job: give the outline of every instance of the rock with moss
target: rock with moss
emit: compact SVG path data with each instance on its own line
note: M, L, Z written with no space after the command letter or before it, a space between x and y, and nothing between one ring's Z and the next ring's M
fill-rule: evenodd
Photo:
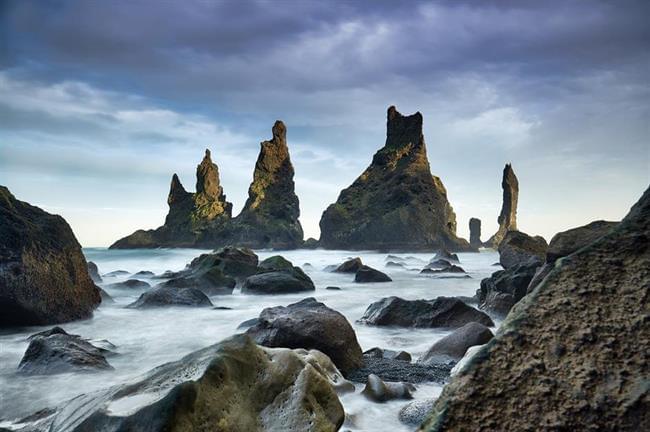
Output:
M517 230L517 219L516 221L519 187L518 180L512 168L511 164L506 164L503 171L502 180L503 198L501 211L497 220L499 227L497 231L485 244L487 247L491 247L497 249L505 236L508 232Z
M31 325L40 325L64 322L91 317L93 311L101 302L100 292L89 275L87 263L82 253L81 248L70 227L61 216L50 214L25 202L17 200L6 187L0 185L0 327Z
M371 164L350 186L341 192L336 202L328 207L323 214L320 222L321 234L319 246L330 249L420 250L434 250L445 248L456 251L467 251L473 249L468 242L456 236L456 216L448 200L446 190L439 178L431 174L422 129L423 118L419 112L410 116L403 116L392 105L388 110L386 144L374 156Z
M342 426L345 414L336 391L345 380L329 358L318 351L264 348L257 345L246 335L237 335L218 343L190 354L178 361L158 366L137 381L111 387L103 391L83 394L61 405L43 426L45 430L59 430L61 424L70 432L127 430L156 432L207 431L336 431Z
M650 189L648 189L621 223L610 232L587 246L557 261L547 277L514 307L492 341L479 350L451 381L435 404L429 419L420 429L426 431L486 430L558 430L629 431L650 430L650 395L647 378L650 374L648 355L650 351L648 304L650 292Z

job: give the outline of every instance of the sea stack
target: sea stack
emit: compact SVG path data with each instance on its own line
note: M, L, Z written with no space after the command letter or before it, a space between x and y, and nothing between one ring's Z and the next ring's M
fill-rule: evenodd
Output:
M286 137L286 127L283 122L277 120L272 129L273 138L269 141L262 141L260 152L254 169L253 180L249 188L248 198L242 211L232 222L229 232L230 243L243 247L258 248L295 249L303 243L303 230L298 219L300 214L299 200L295 192L294 175L294 169L291 162Z
M17 200L6 187L0 185L0 327L53 324L91 317L93 311L101 302L100 292L91 279L81 248L67 222L60 216L50 214L25 202Z
M477 248L483 245L480 239L481 233L481 220L477 218L472 218L469 220L470 240L470 246Z
M341 192L336 202L328 207L323 214L320 223L321 232L320 247L332 249L422 250L446 249L453 251L465 251L474 250L467 241L456 236L456 216L448 201L445 187L439 178L431 174L422 128L423 118L419 112L409 116L403 116L392 105L387 112L387 136L385 144L374 156L371 164L350 186Z
M485 245L496 249L505 236L508 231L517 231L517 226L516 217L519 189L518 180L512 168L511 164L506 164L503 171L502 183L503 195L503 199L501 211L497 221L499 225L498 231L487 241Z

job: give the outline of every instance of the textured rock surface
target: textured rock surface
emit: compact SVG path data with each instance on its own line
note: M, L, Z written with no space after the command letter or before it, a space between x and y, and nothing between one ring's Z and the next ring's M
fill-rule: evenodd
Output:
M58 326L50 330L33 335L29 338L30 343L18 367L19 373L34 375L53 374L69 372L84 372L113 369L108 363L104 356L105 351L93 345L79 336L68 334Z
M19 325L39 325L63 322L90 317L93 311L101 302L100 292L91 279L86 261L82 253L81 248L68 224L62 217L50 214L38 208L16 199L5 186L0 186L0 327Z
M609 232L618 225L618 222L596 221L584 226L572 229L556 234L549 243L546 255L546 262L551 263L560 258L568 255L592 243Z
M452 297L439 297L434 300L405 300L395 296L384 298L370 305L359 321L370 325L433 328L455 328L460 327L470 322L475 321L487 326L494 326L492 320L484 313L466 304L460 300Z
M418 364L432 364L445 363L451 360L455 362L459 361L465 354L468 348L475 345L481 345L486 343L493 338L493 334L488 327L476 322L470 322L441 339L430 347L418 360Z
M538 261L540 264L544 262L548 245L543 237L539 236L532 237L520 231L509 231L499 245L498 249L500 257L499 261L503 268L507 269L514 266L533 261Z
M384 273L380 271L365 265L363 265L356 272L354 281L358 283L383 282L391 282L392 280L389 276Z
M507 315L511 308L526 295L529 286L539 267L539 261L534 260L526 263L516 265L493 273L491 277L483 279L477 294L479 304L479 308L499 316L503 316Z
M650 313L648 307L650 292L650 189L648 189L619 226L590 245L560 260L543 282L513 308L494 339L481 349L452 380L434 406L432 415L422 429L430 431L477 430L550 430L629 431L650 430L650 396L647 379L650 374Z
M291 162L286 137L286 128L283 122L277 120L272 128L273 138L269 141L262 142L260 152L256 163L252 182L249 188L247 200L241 213L228 225L224 235L231 244L256 248L294 249L303 245L303 230L298 219L300 214L298 197L295 193L294 176L294 169Z
M397 381L413 383L431 382L444 383L449 377L452 366L448 364L424 365L396 359L378 358L368 356L364 356L364 361L363 366L359 368L346 373L346 378L352 381L362 383L366 383L369 375L374 374L383 380L388 381Z
M271 349L257 346L246 335L236 335L217 344L190 354L176 362L164 364L152 370L140 381L113 387L101 392L81 395L58 408L44 429L54 432L113 431L147 431L151 432L212 431L337 431L344 421L344 411L335 389L346 381L329 359L318 351Z
M423 118L420 113L404 117L392 105L388 110L386 144L374 156L371 164L355 181L352 185L341 192L336 202L328 207L323 214L320 223L321 233L320 246L331 249L428 250L444 247L453 250L471 250L468 242L456 236L456 217L448 201L446 190L438 177L432 176L427 156L422 129Z
M430 412L435 402L436 398L429 398L412 401L408 403L399 410L398 417L401 422L408 425L415 426L420 425L426 418Z
M172 306L197 307L207 307L213 305L207 296L200 290L192 288L182 288L182 289L163 287L159 287L143 293L135 302L131 303L128 307L133 308L146 308Z
M353 329L351 325L343 315L311 297L285 307L281 306L263 309L257 323L246 331L258 344L270 347L276 347L316 349L328 355L340 370L346 371L360 367L363 361L362 352Z
M506 164L503 171L502 181L503 197L501 212L497 220L499 227L496 233L486 242L486 246L490 247L497 248L505 236L508 231L517 231L517 225L516 216L517 210L519 187L518 180L512 168L511 164Z
M470 240L470 246L477 248L483 245L480 239L481 235L481 220L477 218L470 218L469 222Z

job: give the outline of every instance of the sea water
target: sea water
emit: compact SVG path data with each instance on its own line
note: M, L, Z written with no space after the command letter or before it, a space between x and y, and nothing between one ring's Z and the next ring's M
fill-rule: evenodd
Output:
M390 259L386 253L355 251L297 250L289 251L256 251L261 260L273 255L282 255L304 270L315 281L315 292L278 295L246 295L235 289L233 295L211 296L214 305L232 308L228 310L205 308L186 308L170 307L144 310L124 308L145 291L140 289L112 289L110 284L132 278L131 274L144 270L159 274L168 270L177 271L183 269L194 257L210 251L195 249L112 250L102 248L83 249L87 260L96 262L101 275L121 269L129 273L118 277L105 277L101 285L114 299L114 304L102 304L91 319L61 325L67 332L94 340L107 340L116 346L117 355L107 358L114 370L95 373L70 373L48 376L22 376L16 373L17 367L28 345L27 336L53 326L29 327L2 331L0 335L0 420L5 427L13 419L20 418L47 407L54 407L75 396L133 380L157 365L176 360L191 352L215 343L240 331L236 328L243 321L257 317L263 308L293 303L311 296L343 314L351 322L363 351L375 347L409 351L415 360L435 342L450 332L437 329L390 328L369 326L356 322L371 303L388 296L397 296L407 299L432 299L439 296L473 296L482 280L498 269L492 265L498 260L498 254L490 249L476 253L459 253L460 264L471 278L423 275L418 272L432 259L433 254L413 253L396 254L406 262L405 268L385 266ZM343 429L407 431L415 429L400 423L397 413L408 401L399 400L380 404L369 401L359 393L363 386L357 384L357 392L340 397L346 412L352 420ZM325 269L358 255L368 265L389 274L394 282L358 284L353 281L355 275L334 273ZM416 399L436 397L443 387L434 383L417 384ZM144 277L136 277L153 285L160 281ZM342 290L325 290L329 286L337 286Z

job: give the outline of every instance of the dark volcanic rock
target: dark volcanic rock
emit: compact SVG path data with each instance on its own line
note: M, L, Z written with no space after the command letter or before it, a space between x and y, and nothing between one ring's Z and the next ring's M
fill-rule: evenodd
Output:
M362 265L357 271L355 275L355 282L359 283L380 282L391 282L392 280L389 276L382 272L365 265Z
M302 247L305 249L317 249L319 246L319 241L311 237L307 239L306 239L303 244Z
M316 351L273 349L258 346L246 335L236 335L217 344L192 353L177 361L156 367L138 381L111 387L100 392L87 392L62 405L42 430L60 430L51 425L65 425L65 430L72 432L99 431L145 431L150 432L217 431L301 431L314 432L339 430L343 423L345 414L336 392L344 384L349 385L326 356ZM134 401L127 409L119 409L125 402Z
M355 257L357 258L350 259L346 261L337 267L333 272L346 273L355 273L364 265L359 257Z
M450 253L447 249L443 249L439 251L438 251L434 257L432 261L439 261L444 260L448 262L451 262L460 263L460 261L458 255L454 253Z
M380 358L392 360L397 360L410 362L412 358L408 352L402 351L397 351L384 349L377 347L375 347L368 350L363 353L364 358L370 357L371 358Z
M395 399L413 399L412 393L416 390L413 384L401 382L384 382L376 375L370 373L365 386L361 393L363 395L367 398L375 402L384 402Z
M451 262L445 259L434 259L428 263L425 267L425 269L442 269L447 268L452 266Z
M129 273L128 271L124 270L114 270L116 271L112 271L103 275L105 277L114 277L128 275Z
M280 256L273 256L261 262L258 268L258 273L247 278L244 282L242 288L242 293L253 294L277 294L310 291L314 291L315 287L311 279L300 267L294 266L291 262Z
M80 246L66 221L58 215L52 215L38 208L16 199L5 186L0 186L0 327L23 325L39 325L71 321L90 317L93 311L101 302L100 292L93 282L88 272L88 267Z
M374 156L371 164L355 181L351 186L341 192L336 202L328 207L323 214L320 223L321 233L320 246L330 249L423 250L446 248L452 250L472 250L468 242L456 236L456 217L448 201L446 190L439 178L431 175L422 129L423 118L420 112L410 116L402 116L392 105L388 110L386 144Z
M502 208L497 220L499 227L497 231L486 243L486 247L498 248L505 235L510 231L517 231L517 225L516 218L518 199L519 187L517 178L512 168L511 164L506 164L503 171L502 181L503 197Z
M370 325L385 326L420 327L431 328L439 327L444 328L457 328L473 321L489 326L495 325L491 319L484 313L475 309L458 299L451 297L439 297L433 300L405 300L395 296L384 298L370 305L359 321Z
M201 307L213 306L208 297L200 290L192 288L184 288L180 289L165 287L159 287L144 293L133 303L128 306L130 308L146 308L172 306Z
M54 374L68 372L104 370L113 369L105 359L103 350L93 345L79 336L69 334L59 327L30 336L30 343L18 367L19 373L34 375Z
M498 271L492 274L491 278L486 278L481 281L480 289L476 291L479 304L479 308L501 316L507 315L513 305L522 299L526 294L530 283L540 265L539 261L533 260L523 264L516 265L505 270Z
M87 267L89 275L94 283L101 283L102 279L99 273L97 265L93 262L92 261L88 261L87 263Z
M581 227L571 229L557 234L551 239L546 252L546 262L551 263L560 258L569 255L582 248L592 243L609 232L618 225L618 222L596 221Z
M427 268L423 269L420 273L438 274L441 273L455 273L462 274L466 273L464 269L462 267L454 265L448 265L450 266L439 268Z
M298 197L295 193L294 176L294 169L290 159L286 138L286 128L283 122L277 120L272 128L273 138L269 141L262 142L260 152L256 163L252 182L249 188L247 200L241 213L227 226L225 236L230 244L234 244L256 248L293 249L303 245L303 231L298 218L300 214Z
M450 361L457 362L464 356L468 348L472 346L485 344L494 337L489 328L481 324L474 322L470 322L451 333L440 340L430 347L424 355L418 359L418 364L433 364L446 363Z
M149 271L141 270L143 271L138 271L138 272L133 274L132 276L139 277L152 277L156 275L153 272Z
M403 263L391 261L389 261L384 265L387 267L401 268L405 268L405 264Z
M650 292L650 189L648 189L622 222L607 235L559 261L543 282L513 308L494 339L478 352L461 372L454 377L434 406L432 415L422 429L429 431L472 430L553 430L632 431L650 430L650 396L647 379L650 374L648 300Z
M469 222L470 240L470 245L473 247L478 248L483 245L480 239L481 235L481 220L477 218L470 218Z
M130 279L125 281L116 283L110 284L106 287L113 289L143 289L150 288L150 284L146 282L140 280L134 279Z
M364 356L364 362L362 367L346 373L346 378L354 382L366 383L369 375L374 374L386 381L415 383L430 382L443 383L449 378L452 364L423 365L401 360L369 357Z
M353 329L351 325L343 315L312 298L308 298L285 307L281 306L264 309L260 315L258 323L246 331L260 345L271 347L278 347L316 349L328 355L340 370L345 372L360 367L363 361L362 352Z
M500 263L505 269L534 260L539 262L540 264L544 262L548 245L545 240L540 236L532 237L522 232L516 231L509 231L501 242L498 249L500 256Z

